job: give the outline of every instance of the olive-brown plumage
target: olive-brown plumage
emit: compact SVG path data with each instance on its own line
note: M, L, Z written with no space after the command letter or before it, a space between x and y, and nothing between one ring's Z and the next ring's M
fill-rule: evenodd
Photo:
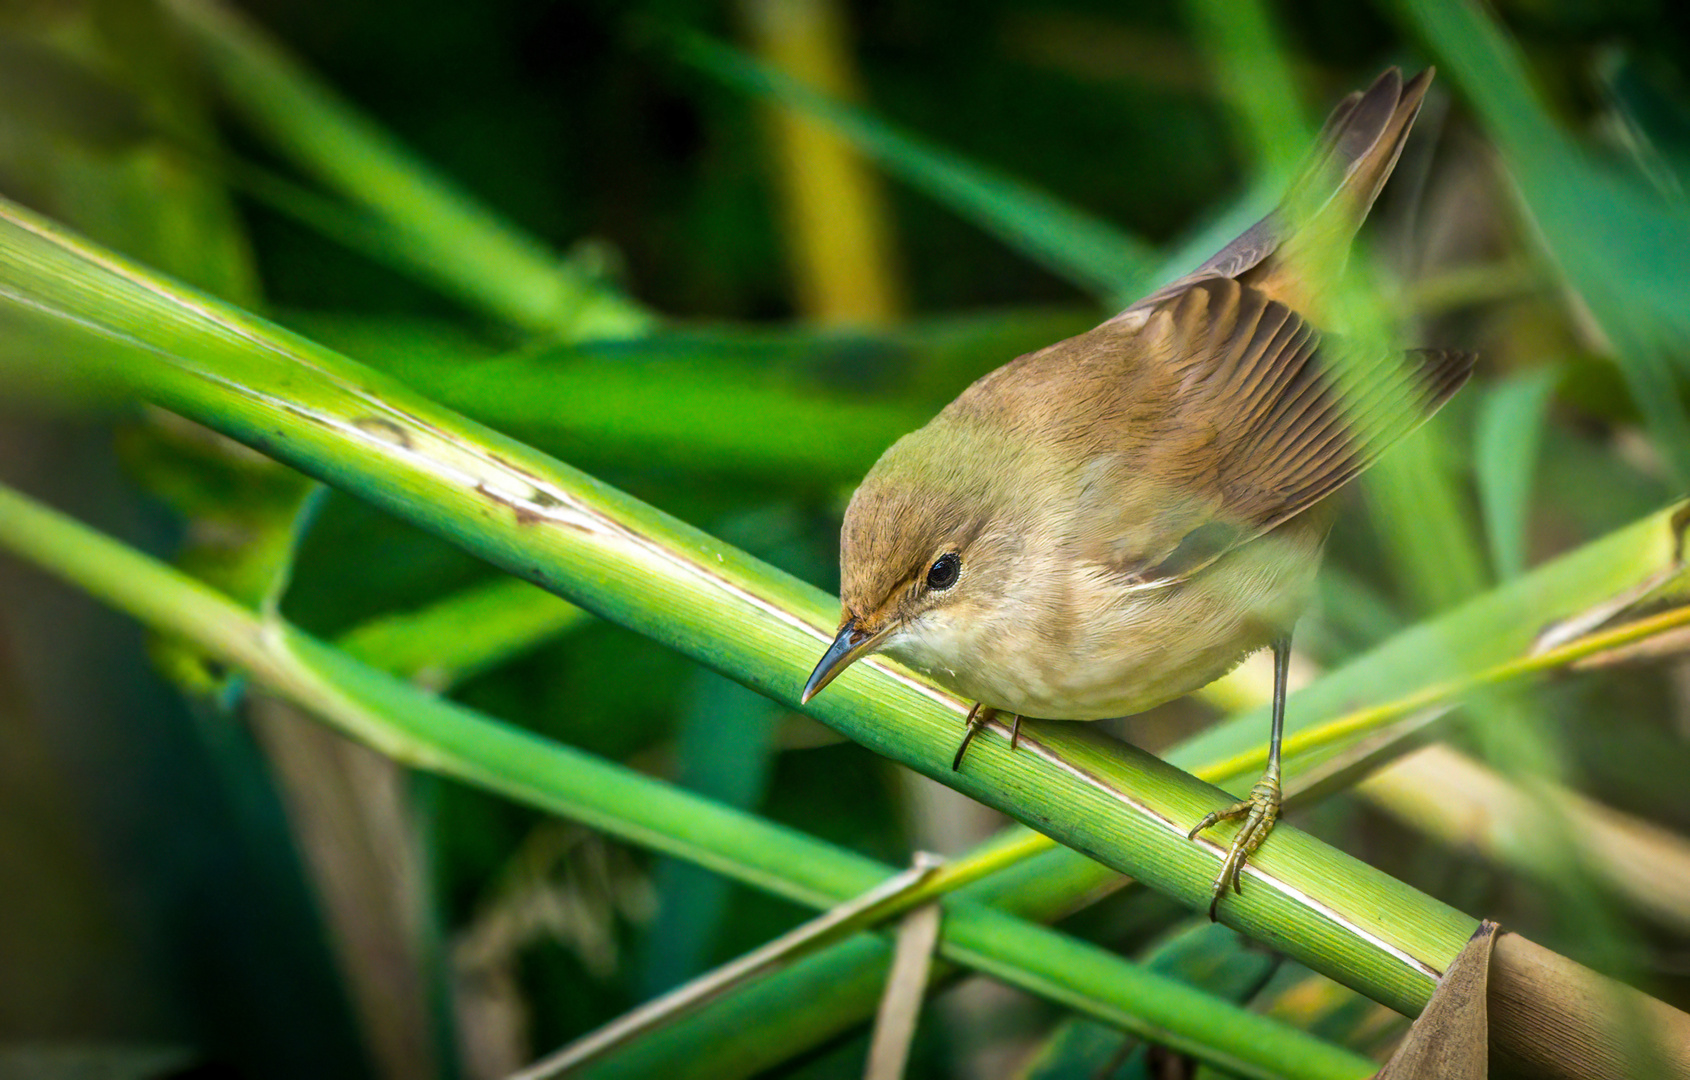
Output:
M1013 361L975 382L926 426L893 444L850 500L841 536L841 632L804 691L807 700L856 657L886 651L989 709L1041 718L1083 720L1133 714L1206 684L1264 645L1283 647L1312 586L1330 516L1322 501L1438 408L1468 378L1471 355L1437 351L1371 356L1346 354L1312 325L1332 274L1396 161L1432 74L1425 71L1405 86L1394 68L1333 112L1311 165L1281 207L1199 268L1092 330ZM1278 805L1277 708L1271 788L1236 810L1253 815L1217 885L1217 895L1270 826Z

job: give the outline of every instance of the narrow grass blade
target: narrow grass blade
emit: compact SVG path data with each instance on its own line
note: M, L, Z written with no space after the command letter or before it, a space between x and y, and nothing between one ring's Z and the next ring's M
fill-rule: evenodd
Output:
M576 338L619 336L645 331L653 320L643 309L610 291L438 175L298 65L241 15L214 0L171 0L167 5L202 55L221 92L244 118L305 170L387 222L417 267L439 280L450 282L464 299L525 330Z
M685 62L730 85L800 111L827 124L889 172L946 205L1043 266L1115 307L1138 297L1146 288L1157 256L1147 244L1027 184L932 145L856 107L825 96L731 48L694 33L679 33L674 40L675 53Z
M1481 511L1484 516L1493 566L1499 579L1517 577L1525 569L1528 518L1538 454L1548 417L1547 412L1559 373L1553 369L1542 369L1519 375L1489 390L1484 397L1476 431L1475 462Z

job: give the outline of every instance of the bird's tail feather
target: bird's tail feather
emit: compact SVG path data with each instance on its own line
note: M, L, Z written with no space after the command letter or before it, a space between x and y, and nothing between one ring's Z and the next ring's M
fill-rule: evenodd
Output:
M1350 94L1330 114L1307 164L1278 208L1216 253L1199 268L1133 304L1117 318L1134 318L1206 278L1234 278L1258 289L1266 295L1300 310L1319 289L1317 283L1341 271L1346 251L1396 164L1435 71L1429 67L1405 84L1394 66L1382 73L1367 90Z
M1336 107L1323 127L1313 158L1276 213L1275 230L1283 243L1300 247L1307 243L1323 243L1346 249L1367 216L1397 162L1436 70L1427 68L1405 84L1398 68L1386 70L1366 91L1351 94Z

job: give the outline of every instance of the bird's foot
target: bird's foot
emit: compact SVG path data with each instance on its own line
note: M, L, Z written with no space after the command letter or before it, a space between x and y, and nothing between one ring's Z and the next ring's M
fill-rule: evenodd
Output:
M976 703L965 720L967 729L953 759L952 770L959 771L969 745L977 733L998 714L998 710ZM1012 715L1010 746L1012 750L1018 748L1021 719L1020 715Z
M1256 851L1273 827L1277 819L1282 801L1281 785L1277 775L1268 773L1253 787L1248 798L1223 810L1209 812L1188 834L1188 838L1195 839L1198 833L1224 820L1244 818L1244 823L1235 837L1214 883L1209 913L1212 921L1216 920L1218 904L1229 886L1241 895L1241 874L1248 857Z
M977 702L970 711L965 721L966 731L953 759L952 770L958 771L971 742L985 724L989 722L996 711Z

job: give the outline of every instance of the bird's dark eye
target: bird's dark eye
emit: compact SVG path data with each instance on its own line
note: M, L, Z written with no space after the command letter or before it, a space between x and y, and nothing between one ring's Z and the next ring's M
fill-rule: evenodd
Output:
M960 572L960 557L954 553L946 553L938 558L928 571L926 578L927 587L931 590L940 591L947 590L955 584Z

